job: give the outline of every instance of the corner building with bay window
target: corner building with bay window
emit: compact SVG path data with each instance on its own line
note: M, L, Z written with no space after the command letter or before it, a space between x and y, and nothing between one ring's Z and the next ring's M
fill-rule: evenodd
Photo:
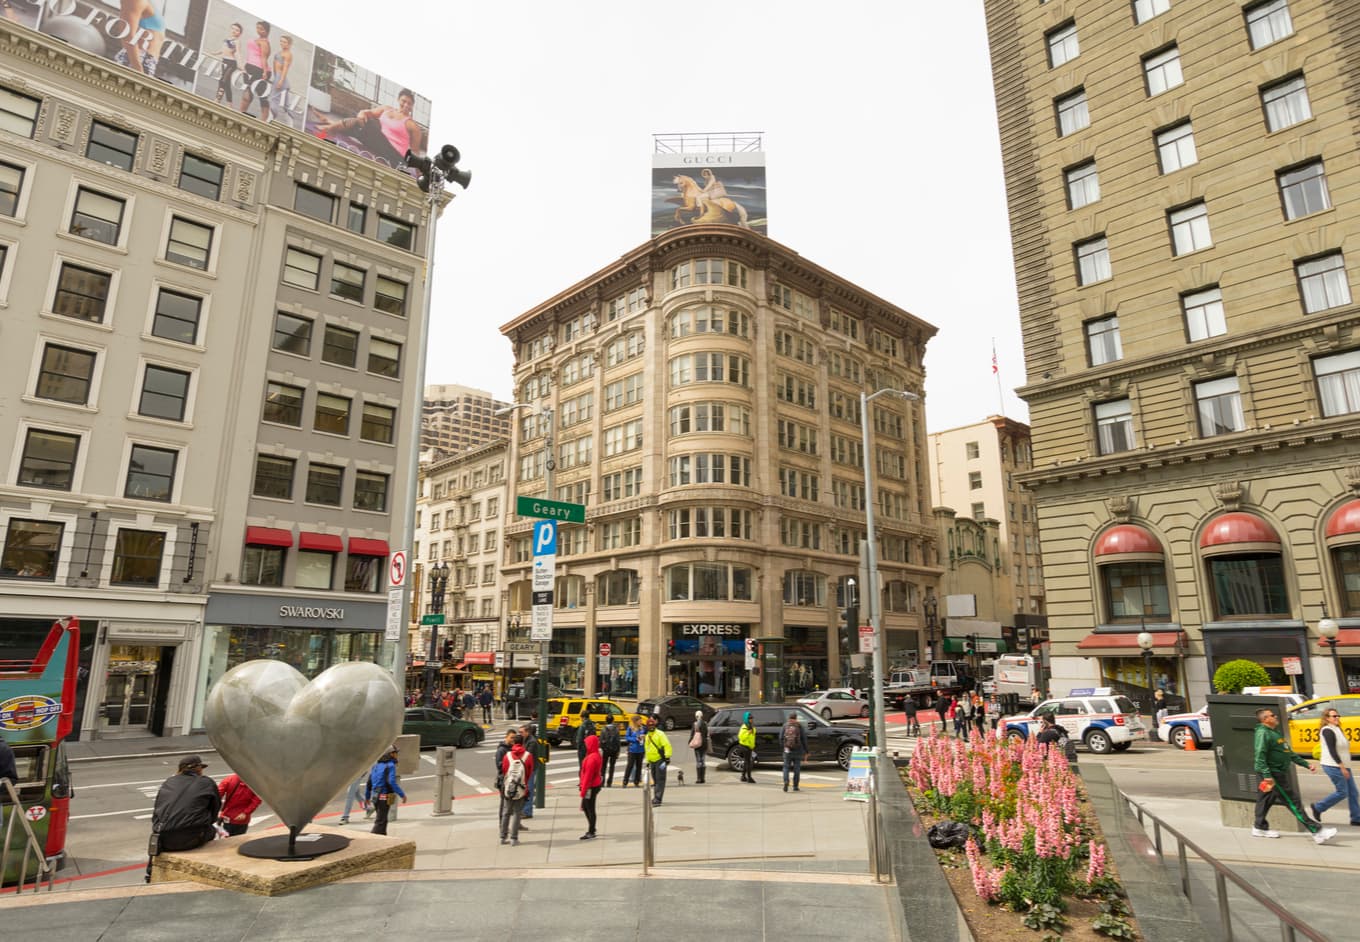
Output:
M858 545L865 535L865 500L859 394L885 388L922 391L924 347L936 328L758 234L728 226L694 226L662 234L501 328L514 345L517 410L510 448L504 566L508 619L531 623L531 519L513 516L516 496L542 496L586 505L586 524L559 524L549 678L565 691L639 699L671 691L682 681L698 696L727 700L754 699L762 685L744 666L746 641L755 638L782 655L784 693L794 694L835 683L863 657L845 650L838 633L850 578L861 584ZM885 395L869 403L887 663L913 662L924 654L922 600L938 578L935 524L930 516L923 403ZM551 454L554 494L545 495L547 455Z
M261 122L0 18L0 438L7 456L0 468L0 659L31 657L55 618L73 614L82 620L81 677L76 706L80 738L174 735L200 728L207 689L230 667L255 656L285 660L310 677L336 661L380 657L389 544L399 532L405 472L416 453L408 419L421 394L407 378L423 329L425 203L412 178L290 128Z
M1201 703L1219 666L1238 657L1259 662L1277 682L1320 694L1360 689L1360 311L1355 299L1360 258L1360 156L1356 104L1360 91L1360 5L1330 0L1151 0L1104 4L987 0L986 10L1015 258L1033 445L1033 469L1020 477L1037 501L1053 662L1052 689L1109 685L1147 704L1155 687ZM1329 617L1339 624L1336 650L1324 643L1318 627ZM1144 629L1152 636L1150 672L1137 639Z

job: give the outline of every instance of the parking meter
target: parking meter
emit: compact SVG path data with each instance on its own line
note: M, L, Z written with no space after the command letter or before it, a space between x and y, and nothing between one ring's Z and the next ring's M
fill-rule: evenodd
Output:
M454 777L456 773L456 748L451 746L440 746L435 749L435 788L432 815L441 816L452 814L452 805L454 798Z
M1219 786L1223 821L1230 826L1249 827L1253 807L1260 794L1259 785L1262 777L1254 770L1254 731L1258 724L1256 712L1264 707L1274 710L1280 719L1279 733L1288 740L1288 702L1282 698L1246 695L1219 694L1208 697L1208 710L1212 732L1214 757ZM1296 767L1291 765L1288 772L1289 784L1298 795ZM1273 822L1277 827L1290 828L1290 822L1277 813Z

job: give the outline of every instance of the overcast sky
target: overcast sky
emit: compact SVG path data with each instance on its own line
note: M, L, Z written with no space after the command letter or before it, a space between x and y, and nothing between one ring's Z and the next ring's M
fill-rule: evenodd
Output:
M433 101L432 144L455 143L474 182L447 211L439 229L428 383L460 383L510 398L512 351L498 327L648 240L652 133L763 131L771 238L940 328L926 350L928 429L934 431L978 421L1004 408L991 366L994 337L1007 414L1025 420L1028 411L1013 391L1025 378L984 18L980 0L934 3L846 0L834 5L785 0L700 5L647 2L475 2L455 4L363 4L290 0L277 24L426 94ZM274 12L245 0L247 10Z

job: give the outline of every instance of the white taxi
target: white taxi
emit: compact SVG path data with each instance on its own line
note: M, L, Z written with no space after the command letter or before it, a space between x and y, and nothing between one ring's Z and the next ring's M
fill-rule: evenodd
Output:
M1043 714L1052 714L1057 725L1063 728L1072 741L1084 744L1092 753L1101 754L1126 750L1135 742L1148 740L1148 733L1133 702L1126 697L1114 694L1110 688L1073 689L1068 696L1043 701L1027 714L1002 718L998 724L998 735L1027 740L1039 731Z

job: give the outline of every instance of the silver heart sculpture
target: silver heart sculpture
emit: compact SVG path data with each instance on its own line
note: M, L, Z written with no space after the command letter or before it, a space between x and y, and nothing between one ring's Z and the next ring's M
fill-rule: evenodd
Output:
M272 660L253 660L228 671L211 690L206 703L205 730L220 756L278 815L287 826L301 830L335 796L356 779L393 741L402 727L403 699L389 673L372 662L345 662L329 668L310 682L289 664Z

